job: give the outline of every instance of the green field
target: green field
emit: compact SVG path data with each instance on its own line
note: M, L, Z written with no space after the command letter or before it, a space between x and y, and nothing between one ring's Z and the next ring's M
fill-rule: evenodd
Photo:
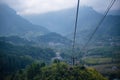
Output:
M82 60L87 64L97 64L108 63L112 62L112 58L108 58L104 57L103 58L99 57L89 57Z

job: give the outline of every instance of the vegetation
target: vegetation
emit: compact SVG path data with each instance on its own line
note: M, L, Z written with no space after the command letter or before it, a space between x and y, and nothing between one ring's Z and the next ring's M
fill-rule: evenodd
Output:
M34 60L29 57L25 56L20 56L9 54L11 55L8 54L0 53L0 80L3 80L3 78L10 74L11 74L18 70L23 68L27 65L31 64L33 61Z
M77 66L70 66L65 63L61 62L59 63L53 63L53 64L49 66L45 66L44 63L40 64L37 64L35 63L27 67L26 68L26 69L18 71L18 72L10 77L11 78L13 79L11 80L108 80L105 78L95 70L92 68L88 68Z
M34 42L26 40L26 39L16 36L10 36L4 37L5 36L1 37L0 36L0 41L10 42L11 43L15 45L27 45L36 44Z
M119 58L120 56L120 47L118 46L101 46L103 47L98 47L97 49L97 47L93 49L89 49L87 56L88 54L88 56L95 55L100 55L104 57L108 57Z
M97 57L89 57L91 58L87 58L83 60L86 64L91 64L89 65L95 64L99 64L108 63L112 62L112 58L103 58L99 57L101 58Z
M28 46L21 46L13 45L9 43L3 42L5 41L0 41L0 80L2 80L8 75L12 74L18 70L23 69L28 65L29 65L34 62L36 61L39 62L37 61L41 62L45 61L46 63L50 63L51 59L51 58L55 56L55 52L51 49L47 48L43 48Z
M119 73L120 75L120 71L119 67L120 69L120 64L118 63L112 63L110 64L102 64L91 66L93 67L98 71L104 75L105 76L109 77L109 80L113 80L114 78L118 78L119 80L120 76Z
M55 53L52 49L48 48L44 48L29 46L21 46L13 45L9 43L4 42L0 42L0 52L5 54L8 55L24 56L28 56L34 59L39 60L43 60L48 61L53 57L55 56Z
M79 63L81 64L85 64L90 67L93 67L98 71L105 76L109 77L110 80L112 80L116 78L120 79L118 78L120 78L119 73L120 75L120 71L119 67L120 69L120 63L119 65L120 61L120 58L119 60L120 56L120 47L118 46L97 46L93 48L89 48L87 53L84 53L79 49L74 50L76 51L75 55L76 53L77 61L81 62ZM70 60L71 56L70 55L72 54L70 50L65 50L67 51L63 51L61 55L65 60L70 62L71 58ZM113 71L113 68L117 68L115 69ZM85 55L83 58L82 55Z
M74 55L75 53L78 59L76 60L81 60L86 64L94 64L92 65L107 63L111 63L116 62L114 63L119 63L120 59L119 60L120 54L120 47L118 46L106 46L98 47L96 46L95 48L89 49L88 50L86 53L81 51L82 50L78 48L76 49ZM63 50L61 54L62 58L63 58L68 61L68 59L69 61L72 53L73 52L69 49L65 49L67 50ZM82 56L85 55L85 57Z

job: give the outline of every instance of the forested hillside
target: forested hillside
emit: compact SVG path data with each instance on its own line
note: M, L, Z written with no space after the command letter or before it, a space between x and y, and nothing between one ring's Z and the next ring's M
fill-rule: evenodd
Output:
M108 80L105 78L95 70L91 68L87 68L79 66L69 66L68 64L64 63L55 63L49 66L45 66L44 63L40 64L37 64L35 63L29 66L25 69L19 71L15 74L10 77L13 80Z
M38 62L44 62L48 64L49 63L50 63L52 58L55 57L55 53L52 49L48 48L33 47L31 46L22 46L14 45L9 43L3 42L5 41L0 41L0 80L4 80L2 79L4 78L8 75L12 74L18 70L23 69L28 65L30 65L32 63L37 61Z

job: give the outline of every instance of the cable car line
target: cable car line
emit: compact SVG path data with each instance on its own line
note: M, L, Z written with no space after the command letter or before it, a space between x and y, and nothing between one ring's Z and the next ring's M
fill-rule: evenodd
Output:
M114 4L116 0L112 0L110 4L106 10L102 18L98 24L97 25L95 29L91 35L86 43L81 50L83 50L84 51L88 45L89 43L92 39L95 34L103 22L107 15L110 10ZM72 52L72 60L73 66L75 62L74 62L76 58L74 55L74 54L75 50L74 52L75 48L76 36L77 28L78 23L77 25L78 22L78 16L79 10L79 6L80 2L79 4L80 0L78 0L77 5L76 17L75 24L74 35L73 39ZM85 56L85 53L84 54Z
M75 23L74 27L75 25L74 33L73 44L72 48L74 52L75 46L76 36L77 28L78 18L79 8L79 4L80 0L78 0L77 5L76 17L75 22Z
M80 0L78 0L77 3L77 7L75 19L74 29L75 27L74 32L73 40L72 51L72 55L71 60L72 58L72 63L74 66L75 62L76 57L74 56L75 50L75 48L76 36L78 23L78 19L79 13L78 15L79 11Z
M103 22L108 13L112 7L116 0L112 0L110 4L106 10L104 14L104 15L100 21L97 25L95 29L91 35L87 42L83 47L82 50L85 50L89 43L92 39L95 34Z

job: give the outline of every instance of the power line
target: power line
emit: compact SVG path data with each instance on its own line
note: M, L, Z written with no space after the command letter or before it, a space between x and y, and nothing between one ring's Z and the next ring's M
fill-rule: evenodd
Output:
M103 22L109 11L112 7L116 0L112 0L110 4L106 10L103 17L102 18L93 32L87 42L83 47L82 50L85 50L89 43L90 42L97 31L99 27L100 27ZM77 28L78 18L79 8L79 4L80 0L78 0L77 7L76 15L75 26L74 34L73 43L72 50L74 54L75 47L76 37ZM72 57L73 65L74 65L76 57L75 58L73 53Z
M73 26L75 26L74 33L73 43L73 47L72 47L74 51L75 46L76 36L77 28L78 18L79 8L79 4L80 0L78 0L77 8L76 15L75 25Z
M74 33L73 42L72 49L72 53L76 52L74 51L75 49L76 36L77 29L78 17L79 10L80 0L78 0L77 4L77 8L75 20L75 24L74 27L75 25ZM72 61L73 65L74 65L76 57L75 59L74 54L72 54L72 59L73 63Z
M100 21L91 35L87 42L83 47L82 50L85 50L89 43L92 39L95 34L103 22L109 11L112 7L116 0L112 0L110 4L106 10L104 14L104 15Z

